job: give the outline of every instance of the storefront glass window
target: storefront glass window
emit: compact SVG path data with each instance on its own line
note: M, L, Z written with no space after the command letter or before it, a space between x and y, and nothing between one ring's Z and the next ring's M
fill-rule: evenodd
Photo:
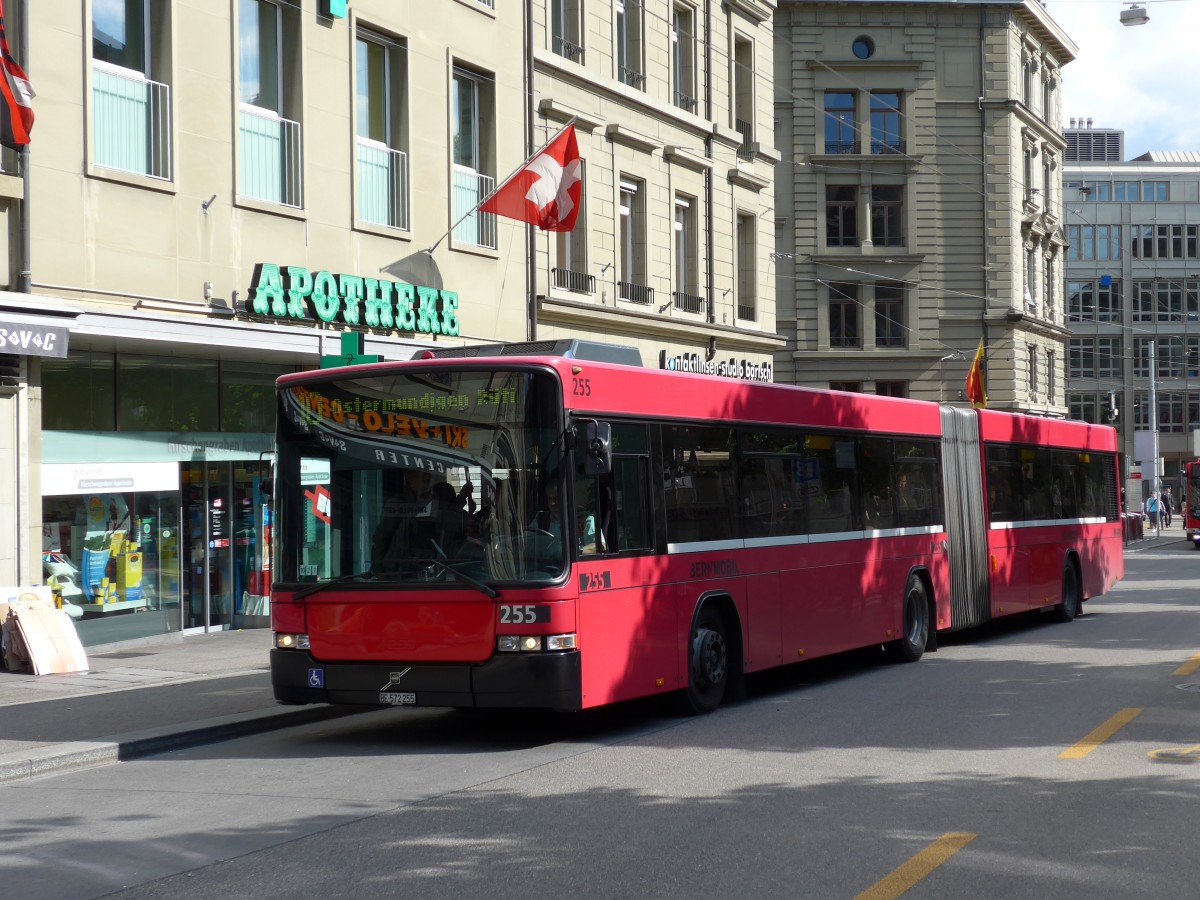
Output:
M218 388L219 366L217 360L185 359L131 355L121 355L119 362L118 395L118 428L123 431L160 431L209 432L218 431Z
M274 383L278 376L294 370L293 367L271 366L260 364L227 361L221 364L221 407L222 431L231 432L274 434L276 406Z
M41 359L43 400L42 413L44 430L110 431L115 429L115 402L114 354L83 351L72 351L68 359L46 358Z
M175 491L83 494L43 497L43 578L59 595L84 644L94 646L177 631L180 626L179 492Z

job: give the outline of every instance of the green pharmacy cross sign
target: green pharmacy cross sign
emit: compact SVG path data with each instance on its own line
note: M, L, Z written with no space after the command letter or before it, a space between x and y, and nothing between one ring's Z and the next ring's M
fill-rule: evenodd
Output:
M365 354L365 335L358 332L349 332L341 334L341 355L324 355L320 357L320 369L379 362L383 357L375 354Z

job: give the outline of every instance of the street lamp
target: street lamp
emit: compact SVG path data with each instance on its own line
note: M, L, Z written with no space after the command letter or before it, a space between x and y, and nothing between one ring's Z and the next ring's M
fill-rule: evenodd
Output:
M1149 401L1149 412L1152 443L1152 473L1150 488L1152 494L1157 494L1159 477L1159 437L1157 415L1156 383L1158 376L1158 364L1154 340L1149 340L1148 345L1150 368Z
M1128 9L1121 10L1119 16L1121 24L1127 27L1147 24L1149 20L1148 12L1144 5L1140 3L1132 3Z

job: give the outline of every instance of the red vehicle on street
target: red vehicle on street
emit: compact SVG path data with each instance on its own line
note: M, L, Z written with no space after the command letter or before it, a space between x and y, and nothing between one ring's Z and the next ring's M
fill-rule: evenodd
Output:
M279 379L272 616L271 676L277 701L288 703L581 709L675 690L696 713L714 709L743 674L860 647L883 645L896 659L915 661L944 633L1034 609L1067 622L1124 574L1115 431L1099 425L654 369L606 360L637 351L571 341L560 346L469 348L425 358L299 373Z
M1187 540L1192 543L1195 548L1200 549L1200 461L1192 461L1185 464L1184 470L1185 486L1181 493L1179 514L1182 518Z

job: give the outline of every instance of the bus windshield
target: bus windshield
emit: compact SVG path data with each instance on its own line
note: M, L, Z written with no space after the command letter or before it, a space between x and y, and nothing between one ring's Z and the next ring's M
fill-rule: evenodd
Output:
M329 584L356 581L397 585L458 581L491 592L490 583L550 582L561 578L568 559L561 511L564 445L562 407L557 378L543 370L460 370L438 367L420 371L329 380L327 376L281 387L279 394L274 541L275 581L307 585L306 594Z

